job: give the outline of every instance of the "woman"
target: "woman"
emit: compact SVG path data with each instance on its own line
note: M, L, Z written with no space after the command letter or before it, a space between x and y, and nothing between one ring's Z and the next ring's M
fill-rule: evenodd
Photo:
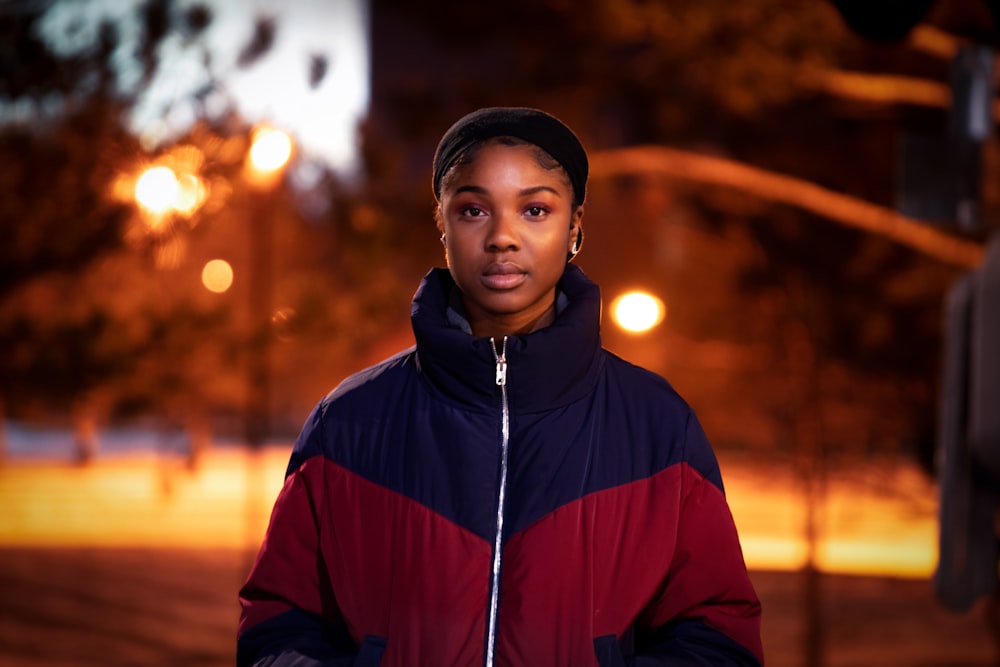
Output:
M600 346L600 290L568 261L579 252L588 167L586 153L571 130L546 112L522 108L488 108L463 117L445 133L435 153L433 185L448 269L431 269L415 294L411 314L416 346L346 380L316 406L296 443L263 545L242 592L238 660L241 665L543 666L708 664L760 665L760 606L746 571L715 457L692 411L663 378L620 359Z

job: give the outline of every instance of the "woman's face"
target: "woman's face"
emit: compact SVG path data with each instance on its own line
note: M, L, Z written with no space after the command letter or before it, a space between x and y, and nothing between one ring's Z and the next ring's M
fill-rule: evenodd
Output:
M479 149L472 161L459 167L449 176L441 193L440 218L445 236L448 267L463 296L463 301L473 333L481 337L528 332L549 324L554 317L555 285L561 277L583 215L582 207L573 208L573 191L562 169L545 169L536 158L536 148L531 145L508 146L497 143L488 143Z

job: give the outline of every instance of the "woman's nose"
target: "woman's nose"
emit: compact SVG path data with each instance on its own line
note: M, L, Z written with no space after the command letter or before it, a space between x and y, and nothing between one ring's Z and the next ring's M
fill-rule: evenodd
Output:
M516 220L515 215L511 213L499 212L494 215L486 240L486 244L487 250L495 251L516 249L519 244L517 235Z

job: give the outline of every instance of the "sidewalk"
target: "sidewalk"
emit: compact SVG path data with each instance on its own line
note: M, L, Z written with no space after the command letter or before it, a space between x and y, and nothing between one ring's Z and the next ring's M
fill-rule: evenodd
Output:
M235 657L235 637L238 609L236 595L249 563L249 553L228 549L0 547L0 665L15 667L232 667ZM821 581L824 667L996 667L997 663L981 610L961 616L947 613L933 601L927 582L914 579L825 575ZM763 640L768 667L804 667L802 576L794 572L751 572L764 608Z

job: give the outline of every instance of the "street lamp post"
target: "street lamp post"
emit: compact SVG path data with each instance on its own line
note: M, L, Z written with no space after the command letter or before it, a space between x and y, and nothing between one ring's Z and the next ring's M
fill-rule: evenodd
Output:
M247 376L245 424L245 436L248 448L246 510L248 546L258 544L261 537L258 532L265 512L259 490L264 487L262 463L260 459L261 449L270 430L271 377L270 369L272 290L274 266L273 249L274 236L271 195L292 155L293 146L290 137L280 130L263 128L254 131L244 170L245 181L250 185L248 230L249 252L248 305L251 331L246 350ZM247 548L245 569L248 573L253 560L253 549Z
M249 236L250 273L248 283L251 336L248 348L248 375L246 423L246 439L251 449L256 450L261 447L270 430L271 375L270 368L272 291L274 265L273 258L274 234L269 195L280 179L292 155L293 145L290 136L283 131L262 127L253 133L251 146L247 158L245 174L253 195L250 199Z

